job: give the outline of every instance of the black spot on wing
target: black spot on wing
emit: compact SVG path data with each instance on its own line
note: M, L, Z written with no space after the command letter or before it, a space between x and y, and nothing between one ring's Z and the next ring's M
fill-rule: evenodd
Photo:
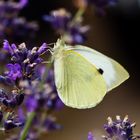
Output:
M99 68L98 71L101 75L104 73L103 69Z

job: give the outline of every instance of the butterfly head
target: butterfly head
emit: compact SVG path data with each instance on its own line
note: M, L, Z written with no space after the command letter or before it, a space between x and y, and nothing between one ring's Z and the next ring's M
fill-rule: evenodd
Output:
M60 39L58 39L54 46L53 51L53 57L56 58L57 58L62 56L64 51L65 51L66 44L65 44L64 40Z

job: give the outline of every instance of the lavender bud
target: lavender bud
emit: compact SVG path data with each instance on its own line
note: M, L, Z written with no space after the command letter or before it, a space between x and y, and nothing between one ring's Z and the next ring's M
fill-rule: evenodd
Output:
M41 47L39 48L37 52L38 54L39 55L40 55L46 51L48 47L46 43L43 43Z
M7 120L6 122L5 120L4 126L5 130L9 130L15 128L15 127L19 127L23 126L23 123L21 122L15 122L12 120Z

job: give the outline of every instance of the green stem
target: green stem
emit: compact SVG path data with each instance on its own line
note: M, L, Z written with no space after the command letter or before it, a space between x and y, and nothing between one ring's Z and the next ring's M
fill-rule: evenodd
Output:
M21 134L20 140L25 140L27 136L29 129L32 123L33 119L35 116L35 112L31 112L29 115L23 130Z
M85 11L85 9L83 8L79 8L73 19L73 21L75 21L79 19L81 17L82 17Z
M79 8L72 20L70 24L71 26L75 25L76 22L80 20L78 19L81 19L85 11L85 8ZM61 37L64 41L65 40L65 36L67 33L65 31Z
M10 114L10 112L7 112L5 115L4 119L7 120Z

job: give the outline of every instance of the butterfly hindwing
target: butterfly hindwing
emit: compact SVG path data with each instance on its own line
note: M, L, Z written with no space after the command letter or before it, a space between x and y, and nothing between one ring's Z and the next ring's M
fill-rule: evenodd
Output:
M88 108L96 106L103 98L105 96L106 92L106 84L104 79L102 75L95 66L86 59L83 56L76 52L72 50L67 50L65 52L61 58L55 60L54 64L55 76L55 81L59 97L60 97L63 102L67 105L71 107L78 108Z

